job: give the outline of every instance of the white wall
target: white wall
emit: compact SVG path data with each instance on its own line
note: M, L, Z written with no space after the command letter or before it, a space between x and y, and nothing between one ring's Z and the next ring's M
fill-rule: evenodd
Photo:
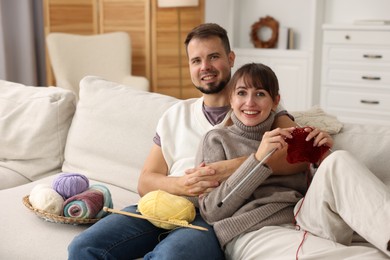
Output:
M229 32L232 45L237 48L252 48L253 46L250 40L251 25L258 21L261 17L270 16L278 21L280 27L290 27L294 29L296 38L296 48L302 50L310 50L310 35L304 32L310 31L311 24L307 22L312 20L310 11L313 0L295 0L293 1L281 0L206 0L206 22L215 22L225 27Z
M260 18L269 15L279 21L280 26L292 27L296 33L296 45L298 50L310 50L312 46L311 39L313 15L313 7L316 2L320 7L323 0L206 0L205 21L218 23L228 30L232 45L236 48L252 48L253 44L251 43L249 34L251 29L251 25L256 22ZM352 24L356 19L383 19L390 20L390 0L325 0L322 12L324 23Z
M233 19L231 19L231 15L233 14L232 9L233 0L205 0L205 22L211 22L216 23L220 25L228 31L228 35L231 42L232 41L233 33ZM233 41L231 44L233 45Z
M381 19L390 20L390 0L325 0L326 7L325 12L325 23L351 24L358 19Z

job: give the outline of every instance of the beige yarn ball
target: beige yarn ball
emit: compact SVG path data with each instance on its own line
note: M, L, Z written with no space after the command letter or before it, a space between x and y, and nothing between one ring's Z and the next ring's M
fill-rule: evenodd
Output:
M138 204L138 210L143 216L155 218L162 220L175 222L183 224L187 224L195 219L196 214L194 205L187 199L183 197L171 194L161 190L157 190L148 193L141 198ZM155 226L165 229L172 229L178 227L176 225L149 220Z
M31 205L35 208L53 214L58 215L62 215L63 205L64 201L61 195L57 193L54 189L52 189L50 185L41 184L37 184L32 190L29 196L29 200Z

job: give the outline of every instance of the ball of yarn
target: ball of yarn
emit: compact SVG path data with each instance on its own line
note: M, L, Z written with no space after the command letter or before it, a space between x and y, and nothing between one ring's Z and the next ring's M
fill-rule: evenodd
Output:
M35 208L52 214L58 215L62 215L63 205L64 201L61 195L56 192L50 185L42 184L37 184L32 190L29 196L29 200L31 205Z
M67 199L75 195L83 192L88 189L89 185L89 181L87 177L81 174L75 173L62 173L55 179L54 180L52 184L53 189L57 192L65 199Z
M175 222L181 222L185 221L187 223L192 222L195 218L195 208L193 204L187 199L183 197L171 194L161 190L157 190L148 193L140 199L138 205L138 209L142 215L155 218L162 220L167 220ZM154 225L161 228L168 229L172 229L177 227L176 225L154 221L149 221Z
M76 195L69 198L64 202L64 217L81 218L101 218L109 214L103 210L103 207L107 207L112 208L113 204L110 191L106 186L100 184L96 184L90 186L88 190Z

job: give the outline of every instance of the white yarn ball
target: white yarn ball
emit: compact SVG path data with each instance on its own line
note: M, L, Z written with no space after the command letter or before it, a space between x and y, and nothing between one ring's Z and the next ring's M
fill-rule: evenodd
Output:
M64 200L61 195L57 193L54 189L52 189L50 185L41 184L37 184L32 190L29 196L29 200L32 206L37 209L45 211L45 212L57 215L62 215L63 207Z
M34 193L41 189L51 188L52 187L48 184L40 183L42 184L36 184L33 188L31 192L32 193Z

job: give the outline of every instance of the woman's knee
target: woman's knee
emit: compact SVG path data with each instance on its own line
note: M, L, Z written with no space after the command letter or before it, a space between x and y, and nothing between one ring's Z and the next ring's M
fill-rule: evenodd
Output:
M338 172L340 168L353 164L357 162L355 158L348 151L342 150L338 150L334 151L321 163L320 168L326 168L328 173L328 174L333 173L334 174Z
M327 158L327 159L334 160L344 160L346 158L352 158L352 156L348 151L344 150L336 150L332 152L331 153Z

